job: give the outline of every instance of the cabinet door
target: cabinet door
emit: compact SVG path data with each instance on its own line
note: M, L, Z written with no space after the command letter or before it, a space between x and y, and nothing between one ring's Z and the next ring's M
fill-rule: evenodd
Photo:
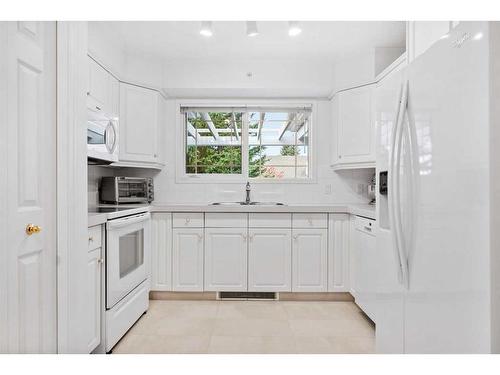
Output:
M205 291L247 291L247 228L205 228L205 235Z
M158 110L157 135L154 153L153 155L156 163L163 164L165 163L165 158L166 156L163 150L163 146L167 141L166 137L167 133L166 125L167 117L167 103L165 99L160 95L158 95Z
M349 292L349 248L350 226L350 215L344 214L329 214L328 257L328 292Z
M455 26L453 22L447 21L408 21L407 26L407 40L409 61L412 61L422 54L443 36L449 32L451 28Z
M175 228L173 231L173 247L172 270L173 282L172 289L175 291L203 291L203 241L203 228Z
M87 341L87 352L90 353L100 344L101 340L101 287L102 261L102 248L98 248L88 252L87 261L87 279L86 290L87 290L85 307L87 310L85 315L86 319L86 327L85 331L88 336Z
M374 145L374 125L372 121L372 117L371 94L372 88L370 86L347 90L339 93L339 99L338 148L338 163L358 163L375 162Z
M88 108L94 111L101 111L105 112L107 106L109 102L110 92L110 74L94 60L88 56L88 80L87 103Z
M248 258L248 291L276 292L283 291L291 291L291 229L283 229L249 228L249 235Z
M120 100L119 96L120 94L120 85L118 80L111 75L109 78L109 92L110 90L108 109L109 113L108 114L110 118L116 121L119 117L120 107L119 108Z
M120 161L124 161L154 163L156 160L157 152L158 102L158 94L156 91L124 83L120 83L120 128L119 157Z
M292 292L327 292L327 272L328 268L327 261L327 239L328 233L327 229L294 229L292 233Z
M172 213L152 213L152 242L151 285L151 290L156 291L172 291Z

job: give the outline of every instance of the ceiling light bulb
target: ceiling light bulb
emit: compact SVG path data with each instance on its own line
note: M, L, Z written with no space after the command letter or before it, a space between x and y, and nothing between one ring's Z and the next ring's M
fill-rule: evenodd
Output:
M297 21L289 21L289 28L288 32L289 36L295 36L299 35L302 31L302 30L299 25L299 22Z
M200 34L206 37L211 37L213 34L212 26L212 22L210 21L203 21L201 25Z
M246 24L247 32L247 36L249 37L253 37L258 35L259 34L258 32L257 25L256 21L247 21Z

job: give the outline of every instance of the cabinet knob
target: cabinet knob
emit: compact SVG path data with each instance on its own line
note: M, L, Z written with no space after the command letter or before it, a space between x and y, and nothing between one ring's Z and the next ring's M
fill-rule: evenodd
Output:
M185 225L188 225L190 222L190 218L186 218L185 221Z
M247 236L245 234L241 234L242 237L245 242L247 240Z
M88 240L89 242L93 242L94 240L93 236L89 236Z
M99 264L103 264L104 260L104 259L101 258L97 260L98 265Z
M199 242L201 242L203 238L203 237L201 234L197 234Z
M296 240L294 241L298 240L298 235L293 235L293 240Z

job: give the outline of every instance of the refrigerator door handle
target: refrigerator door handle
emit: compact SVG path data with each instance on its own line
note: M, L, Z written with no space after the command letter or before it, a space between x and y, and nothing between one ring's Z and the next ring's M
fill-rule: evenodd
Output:
M402 250L401 229L401 223L399 203L399 184L400 162L400 153L402 137L402 127L407 101L407 95L408 87L406 81L401 90L399 105L396 117L396 121L391 138L391 150L389 164L389 184L390 190L388 195L389 201L389 211L390 219L393 228L392 232L393 244L396 251L397 260L399 264L398 275L399 282L407 287L407 263Z
M409 285L408 264L407 253L405 247L405 240L403 237L403 232L401 214L401 208L400 204L401 200L400 193L400 173L401 163L402 147L404 132L404 118L407 110L408 96L408 81L406 81L403 86L401 105L399 113L399 120L397 124L396 131L395 158L393 167L396 173L394 175L393 195L394 223L397 245L401 268L402 284L408 289Z

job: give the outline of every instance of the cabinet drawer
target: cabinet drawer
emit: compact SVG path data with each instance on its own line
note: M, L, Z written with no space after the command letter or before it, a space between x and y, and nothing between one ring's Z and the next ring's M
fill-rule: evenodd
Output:
M101 247L102 245L102 229L101 225L97 225L88 229L88 251L90 251Z
M292 228L312 228L327 229L327 213L298 213L292 215Z
M205 227L210 228L246 228L248 224L248 219L247 213L205 213Z
M356 216L354 221L354 225L355 229L365 233L368 234L375 236L375 220L370 219L358 216Z
M254 228L291 228L291 213L249 213L249 227Z
M204 226L204 222L203 213L195 213L190 212L186 213L173 213L173 228L187 228L189 227L194 228L201 228Z

